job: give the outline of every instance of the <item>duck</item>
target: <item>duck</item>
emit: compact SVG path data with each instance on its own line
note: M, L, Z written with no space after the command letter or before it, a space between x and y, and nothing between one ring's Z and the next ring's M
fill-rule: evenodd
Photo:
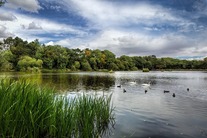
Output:
M164 90L164 93L169 93L171 91L167 90Z
M116 86L119 88L121 88L121 85Z
M175 93L174 92L172 96L175 97Z
M127 92L126 91L126 89L123 89L123 93Z

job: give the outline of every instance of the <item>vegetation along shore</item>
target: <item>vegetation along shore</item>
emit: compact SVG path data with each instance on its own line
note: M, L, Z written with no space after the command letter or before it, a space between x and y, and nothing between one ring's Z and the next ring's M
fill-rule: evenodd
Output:
M168 57L158 58L154 55L146 56L129 56L123 55L117 58L115 54L108 50L104 50L94 49L96 50L86 49L82 50L77 48L78 49L71 49L57 45L54 46L52 45L45 46L44 44L40 44L38 40L30 42L25 41L18 37L13 38L9 37L3 40L0 44L0 71L21 71L38 72L42 70L51 70L78 71L114 71L125 71L142 70L144 67L144 70L170 70L168 69L177 70L190 70L188 69L196 70L200 70L207 69L207 57L202 60L182 60Z

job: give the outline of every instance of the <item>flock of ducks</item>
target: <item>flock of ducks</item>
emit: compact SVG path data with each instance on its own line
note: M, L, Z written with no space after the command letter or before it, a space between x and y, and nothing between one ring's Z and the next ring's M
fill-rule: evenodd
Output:
M147 93L147 89L146 88L150 88L151 86L151 82L147 83L141 84L143 85L141 86L145 88L145 95ZM169 90L165 90L162 92L166 93L170 93L170 91ZM126 89L123 89L123 93L126 93L127 92ZM130 84L132 84L136 83L135 80L134 82L130 82ZM174 92L172 96L175 97L176 96ZM119 88L121 88L121 85L116 86ZM191 89L187 88L187 92L188 91Z

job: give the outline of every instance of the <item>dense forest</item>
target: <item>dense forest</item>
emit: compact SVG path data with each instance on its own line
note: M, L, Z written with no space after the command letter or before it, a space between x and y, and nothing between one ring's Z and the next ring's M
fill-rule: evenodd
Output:
M181 69L207 69L207 57L203 60L181 60L168 57L162 58L158 58L154 55L146 56L131 56L133 57L123 55L117 58L115 54L108 50L101 50L97 49L93 50L87 48L83 50L79 49L71 49L57 45L51 46L53 45L46 46L42 44L37 40L30 42L25 41L18 37L13 38L9 37L3 40L0 44L0 71L33 71L38 72L42 70L54 70L77 71L105 71L109 70L118 71L142 70L143 68L147 68L151 70Z

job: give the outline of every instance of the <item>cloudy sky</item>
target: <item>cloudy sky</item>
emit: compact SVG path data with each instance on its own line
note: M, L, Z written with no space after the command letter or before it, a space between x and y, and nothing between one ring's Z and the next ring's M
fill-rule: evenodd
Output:
M11 36L19 36L25 40L30 41L37 39L42 43L53 45L58 44L70 48L75 48L106 49L110 50L118 56L123 55L135 56L154 55L161 57L200 58L207 56L207 0L7 0L7 3L2 7L0 7L0 39L1 39Z

